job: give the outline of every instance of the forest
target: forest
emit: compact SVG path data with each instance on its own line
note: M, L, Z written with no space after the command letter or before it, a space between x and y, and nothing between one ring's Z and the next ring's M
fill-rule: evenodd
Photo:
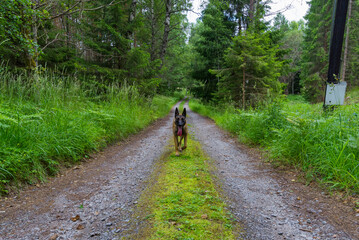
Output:
M304 21L290 22L280 13L271 12L270 1L210 1L202 6L203 10L197 23L191 25L186 18L187 11L191 11L191 1L124 0L120 1L103 1L69 0L65 1L25 0L14 1L6 0L1 2L0 23L0 52L2 59L2 68L10 68L14 74L30 74L48 72L61 76L71 76L84 82L124 85L135 85L141 94L152 96L157 93L168 95L180 89L187 89L196 97L206 101L233 103L239 108L254 107L270 98L274 98L282 94L301 94L312 103L323 101L323 97L327 71L330 34L334 1L311 1L309 10ZM349 90L357 87L358 41L358 26L356 25L358 1L350 1L341 80L348 82Z
M357 89L359 82L359 47L359 0L351 0L348 13L340 80L348 83L346 102L352 109L343 108L327 116L323 115L320 105L323 101L328 69L329 47L334 1L311 0L309 9L303 20L289 22L281 12L272 12L269 0L210 0L203 4L200 16L196 23L189 23L187 13L193 10L190 0L1 0L0 7L0 170L2 190L6 192L6 185L16 179L30 183L56 173L60 162L67 164L86 157L89 151L99 149L109 142L123 138L147 125L153 120L165 115L173 103L187 94L197 99L192 103L221 113L222 121L234 121L230 114L236 119L234 132L244 141L276 149L274 158L290 158L294 155L302 157L292 160L310 172L311 177L327 175L328 182L339 181L342 188L353 188L358 182L359 173L356 162L359 136L346 128L357 121ZM308 129L310 125L318 130L321 126L322 117L335 125L333 139L338 142L337 153L333 153L333 159L345 158L343 165L349 164L352 169L328 173L321 162L309 164L306 159L312 153L303 152L297 155L288 143L297 138L286 133L290 127ZM261 118L270 121L262 124L263 129L255 129ZM271 141L289 145L280 150ZM307 145L317 138L297 143ZM134 116L142 122L132 122ZM123 123L130 124L122 129ZM342 139L334 138L339 134ZM254 121L251 126L249 118Z

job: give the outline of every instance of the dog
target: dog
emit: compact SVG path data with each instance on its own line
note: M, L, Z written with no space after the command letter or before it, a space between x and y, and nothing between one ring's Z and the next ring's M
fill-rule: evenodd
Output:
M177 107L175 110L175 114L173 122L173 127L174 141L176 153L176 157L177 156L181 155L178 153L187 148L187 135L188 133L186 119L186 108L184 108L182 114L179 114L179 111ZM184 139L184 145L182 148L182 139ZM178 138L179 136L180 140L178 142Z

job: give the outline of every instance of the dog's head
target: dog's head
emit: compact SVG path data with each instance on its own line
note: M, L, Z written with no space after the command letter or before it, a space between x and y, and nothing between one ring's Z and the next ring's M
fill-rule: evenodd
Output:
M175 113L175 123L177 127L177 134L178 136L182 136L183 127L185 126L186 122L186 108L184 108L182 114L179 114L179 112L178 108L176 108Z

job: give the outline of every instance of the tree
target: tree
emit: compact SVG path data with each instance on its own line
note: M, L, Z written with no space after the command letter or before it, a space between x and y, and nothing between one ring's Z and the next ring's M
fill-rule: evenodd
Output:
M311 0L309 11L305 18L307 21L307 26L304 32L303 53L302 60L301 83L303 88L302 91L306 99L312 102L316 102L323 101L325 87L327 78L330 35L333 4L333 0L329 1L319 0Z
M279 58L286 63L283 67L283 71L280 78L281 82L287 85L285 92L287 94L292 93L290 94L300 93L299 79L300 70L300 64L303 48L302 50L303 36L304 22L305 21L301 20L297 22L293 21L289 23L282 14L278 14L275 20L271 35L279 45L281 50Z
M201 62L194 64L195 68L193 70L192 77L201 82L197 89L193 89L198 97L201 97L206 100L209 100L213 98L213 94L217 91L217 85L219 78L209 72L210 69L222 69L224 51L230 46L231 41L231 37L233 37L235 32L235 26L225 13L228 5L215 1L211 1L203 12L202 15L202 22L196 26L191 37L195 49L200 57L196 60Z
M268 34L260 34L247 32L246 35L238 36L233 39L233 45L226 51L225 59L226 67L222 69L211 71L220 77L219 86L219 90L217 96L222 99L228 100L228 98L244 109L248 106L255 106L260 102L281 93L283 85L278 81L283 63L279 61L276 55L279 50L278 46L273 46Z
M359 71L358 73L359 65L359 23L355 20L359 19L359 1L355 0L356 1L352 1L351 10L351 17L347 20L348 34L347 32L348 43L346 46L348 54L346 59L347 63L346 67L343 66L343 79L348 82L348 89L359 86ZM344 74L345 70L345 76Z

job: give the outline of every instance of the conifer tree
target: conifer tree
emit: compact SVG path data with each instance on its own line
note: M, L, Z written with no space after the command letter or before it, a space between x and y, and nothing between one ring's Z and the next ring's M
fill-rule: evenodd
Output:
M304 17L307 21L307 27L304 32L303 52L302 61L301 83L303 88L302 91L306 99L312 102L322 101L327 78L330 35L332 19L333 4L333 0L328 1L322 0L313 0L309 3L310 7L308 14Z
M237 106L241 106L243 109L247 106L255 106L260 102L265 100L278 94L282 91L283 85L278 81L283 63L277 59L277 54L280 48L272 44L268 34L260 34L247 32L246 35L234 37L233 45L228 49L225 58L226 67L220 70L212 71L220 77L219 88L217 95L220 99L225 99L229 97L235 102Z

